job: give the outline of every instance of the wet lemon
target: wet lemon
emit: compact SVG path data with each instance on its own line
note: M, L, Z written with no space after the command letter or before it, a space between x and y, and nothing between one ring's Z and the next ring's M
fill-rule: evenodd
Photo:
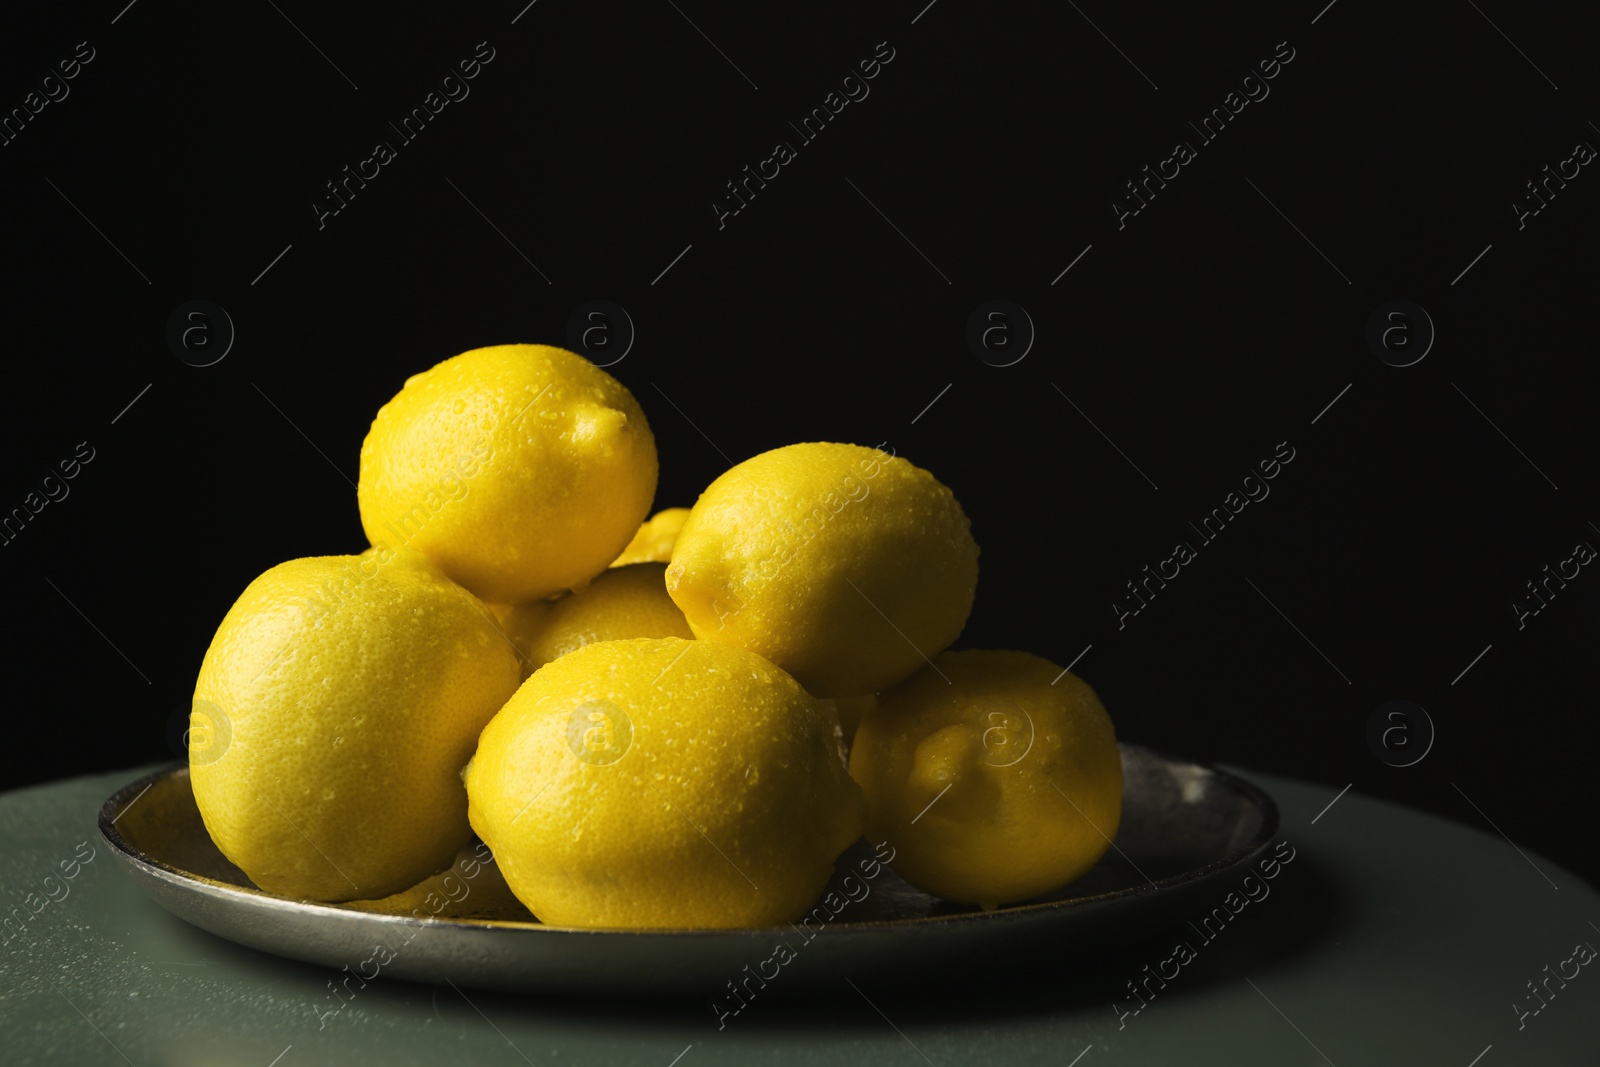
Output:
M503 623L521 655L524 677L548 662L591 643L632 638L694 637L685 619L664 588L664 563L646 562L611 568L590 582L586 588L557 599L527 602L514 608Z
M488 847L479 841L460 849L451 866L398 893L379 899L347 902L344 907L354 910L422 919L510 919L527 921L526 910L505 885Z
M791 920L815 903L839 855L862 831L865 802L831 747L819 705L788 674L750 652L706 642L668 638L603 642L582 647L540 668L490 722L464 775L473 829L489 845L512 892L543 922L563 926L631 928L730 928L769 925Z
M1090 686L1044 659L1021 651L949 651L893 689L879 695L879 706L863 717L851 750L850 771L868 795L870 838L895 849L894 870L913 885L947 900L990 907L1030 899L1070 882L1092 868L1116 837L1121 815L1122 771L1112 723Z
M467 351L408 379L403 389L380 410L361 449L358 501L363 528L374 545L418 548L450 576L485 600L503 604L519 603L579 587L606 567L628 543L648 511L657 481L656 445L641 408L625 387L582 357L562 349L538 345L503 345Z
M470 835L460 774L481 730L519 684L516 657L484 605L416 553L379 553L298 559L273 567L250 584L223 619L205 655L195 688L190 737L191 781L201 816L218 849L266 892L311 900L338 901L384 897L446 867Z
M722 474L700 496L680 532L667 573L667 587L698 638L754 651L793 674L811 693L822 697L854 696L877 691L906 676L957 638L975 599L978 551L966 517L951 491L926 471L888 453L849 444L809 443L783 447L751 458Z
M643 524L623 551L610 566L615 567L644 562L669 563L676 540L690 509L680 507L665 509L654 514Z

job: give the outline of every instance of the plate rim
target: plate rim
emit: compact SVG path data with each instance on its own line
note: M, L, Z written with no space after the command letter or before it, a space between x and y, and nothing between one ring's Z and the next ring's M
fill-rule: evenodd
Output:
M371 920L402 927L527 931L551 934L614 935L690 938L741 936L763 937L784 932L785 926L710 928L627 928L559 926L536 921L435 917L422 920L414 916L352 909L335 904L282 897L251 886L240 886L176 867L132 845L114 825L138 797L161 780L189 776L190 768L185 761L174 761L119 788L101 804L97 821L100 837L126 867L179 888L229 899L242 906L285 910L302 916L308 912L337 921ZM1280 812L1272 796L1254 782L1214 765L1174 755L1152 746L1119 741L1119 748L1137 750L1164 763L1198 767L1249 801L1263 816L1256 834L1226 854L1201 865L1162 878L1090 895L1007 905L993 909L891 919L831 921L818 931L831 937L860 936L886 930L939 928L948 925L967 926L979 919L991 922L1021 922L1082 907L1131 900L1177 890L1239 866L1263 852L1280 830Z

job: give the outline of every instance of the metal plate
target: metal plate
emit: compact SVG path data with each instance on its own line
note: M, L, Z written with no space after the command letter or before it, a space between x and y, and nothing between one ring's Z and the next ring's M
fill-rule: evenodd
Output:
M914 889L885 867L869 879L871 847L860 841L840 859L831 889L839 894L797 924L773 929L666 931L582 930L541 925L511 897L493 864L460 867L389 901L327 905L281 898L261 892L213 846L195 804L186 765L133 781L106 801L99 816L100 833L124 868L157 903L182 919L232 941L291 958L351 970L350 982L382 975L427 982L568 994L725 995L727 985L776 966L794 972L797 984L887 970L903 976L921 969L997 965L1025 948L1036 954L1042 939L1061 953L1158 934L1263 853L1280 824L1276 805L1261 789L1228 773L1123 744L1124 809L1116 844L1090 873L1043 899L989 911L948 904Z

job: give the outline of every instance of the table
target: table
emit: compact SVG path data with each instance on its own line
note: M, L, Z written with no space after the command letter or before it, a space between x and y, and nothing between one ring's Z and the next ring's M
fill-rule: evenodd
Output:
M1277 798L1294 858L1261 901L1249 905L1209 943L1180 927L1088 958L1063 958L1046 944L1005 973L921 975L918 989L826 983L813 990L775 988L721 1027L708 1003L537 998L377 979L325 1023L330 971L243 948L191 927L148 901L100 846L94 821L103 798L149 768L70 779L0 795L0 910L34 915L0 934L0 1058L10 1064L105 1064L279 1067L438 1064L702 1066L712 1064L1050 1064L1407 1065L1586 1065L1600 1064L1600 966L1589 969L1574 946L1600 944L1600 893L1550 860L1521 852L1487 826L1483 831L1364 796L1318 785L1237 769ZM1155 969L1171 975L1174 943L1182 937L1196 949L1192 958L1141 1007L1128 988Z

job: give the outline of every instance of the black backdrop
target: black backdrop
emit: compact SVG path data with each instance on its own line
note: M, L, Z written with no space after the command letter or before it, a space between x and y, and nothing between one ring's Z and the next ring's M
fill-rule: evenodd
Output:
M1031 648L1096 685L1124 737L1199 758L1281 772L1406 802L1494 833L1600 881L1589 832L1598 576L1575 560L1519 621L1524 585L1600 539L1595 492L1591 315L1600 179L1577 144L1600 146L1591 21L1504 5L1236 4L1224 9L904 2L781 5L762 13L695 2L606 5L561 0L333 11L286 1L219 10L114 0L7 17L0 82L5 324L2 509L39 507L8 529L0 557L6 591L6 786L166 758L212 630L245 583L276 561L363 548L352 481L370 417L410 374L466 348L512 341L566 343L569 315L591 298L625 307L636 335L615 373L647 409L663 461L657 505L687 504L728 462L798 439L886 442L955 489L983 549L978 601L961 646ZM1421 762L1390 767L1367 740L1374 709L1399 698L1425 709L1435 735ZM1210 544L1192 529L1280 446L1294 455ZM1182 541L1197 555L1121 624L1113 602ZM1034 336L1013 310L976 353L966 335L973 310L996 298L1025 309ZM1417 715L1389 721L1392 763L1415 758L1430 730ZM234 338L214 310L174 349L168 318L196 298L225 309ZM1409 301L1380 344L1369 342L1368 321L1390 300ZM439 110L410 142L395 126L433 92ZM773 176L738 205L725 187L748 167ZM831 103L840 110L810 142L790 124ZM74 479L41 481L84 441ZM329 199L346 166L376 176ZM441 80L478 54L472 80ZM394 158L364 165L382 140Z

